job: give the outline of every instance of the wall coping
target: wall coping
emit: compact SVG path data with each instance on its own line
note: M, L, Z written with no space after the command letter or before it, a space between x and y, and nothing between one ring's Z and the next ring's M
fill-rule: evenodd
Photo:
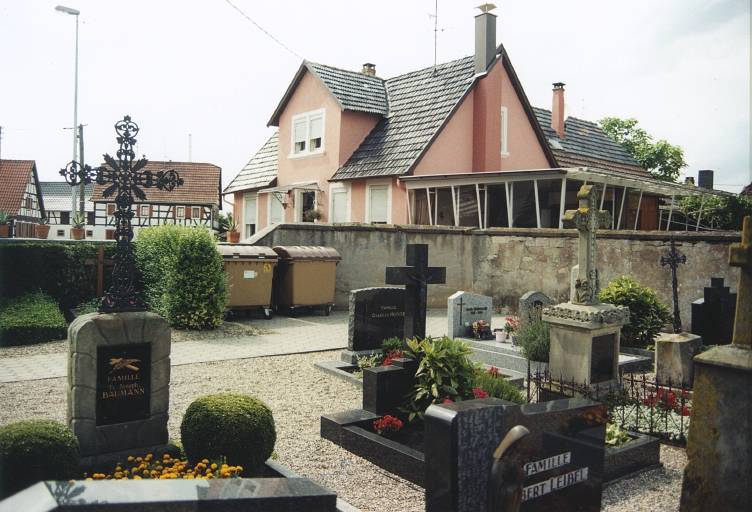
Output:
M4 244L7 245L23 245L31 243L50 244L77 244L84 243L109 245L110 244L116 244L116 240L86 239L81 240L65 239L51 239L29 238L0 238L0 245Z

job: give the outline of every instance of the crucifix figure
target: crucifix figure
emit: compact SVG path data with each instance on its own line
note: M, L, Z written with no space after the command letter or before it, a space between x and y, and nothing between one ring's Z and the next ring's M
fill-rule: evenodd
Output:
M742 238L741 243L731 245L729 249L729 265L741 268L738 286L733 338L731 343L741 348L752 349L752 216L745 216L743 223Z
M574 304L593 305L599 303L598 297L599 289L598 272L596 268L596 250L595 235L598 228L610 226L610 214L606 211L594 209L591 205L595 204L595 191L593 185L583 185L578 192L577 197L579 201L579 209L566 211L563 219L565 227L574 227L579 231L578 262L579 267L578 276L575 282L575 293L572 301Z
M406 250L406 267L386 267L385 280L387 284L405 285L405 323L404 334L405 338L425 338L426 307L427 303L427 284L442 284L446 282L446 267L428 267L428 244L408 244Z
M170 191L184 183L175 170L160 171L156 173L149 171L142 171L148 161L144 158L135 161L134 147L139 129L129 116L126 116L115 124L119 147L116 160L108 154L103 155L105 165L95 168L72 161L60 173L71 186L91 183L94 179L98 185L110 185L102 192L105 198L115 195L116 210L114 214L116 227L114 235L117 243L113 263L112 281L110 289L105 293L99 311L106 312L141 311L147 308L135 289L135 261L132 244L133 232L131 221L134 215L132 208L134 197L142 202L147 199L142 189L154 187Z
M682 325L679 306L678 293L677 268L679 264L686 264L686 256L680 253L676 250L676 246L674 238L671 238L670 243L670 249L668 253L660 258L661 266L668 266L671 268L672 276L672 284L674 311L673 316L673 325L674 333L678 333L682 332Z

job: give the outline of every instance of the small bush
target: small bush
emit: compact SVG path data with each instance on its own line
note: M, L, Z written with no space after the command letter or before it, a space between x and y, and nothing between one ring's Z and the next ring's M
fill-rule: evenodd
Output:
M64 339L67 334L67 325L65 319L53 298L41 292L33 292L19 297L3 300L0 304L0 346L28 344L60 339Z
M206 229L165 225L141 230L136 248L137 262L142 275L146 301L151 309L165 317L173 327L192 329L215 328L223 321L227 298L227 285L222 258L217 249L215 240Z
M633 278L626 276L622 276L610 282L608 286L600 292L599 297L602 302L629 307L630 314L630 322L622 327L621 334L621 343L628 346L643 347L652 344L655 337L664 325L671 322L672 316L668 307L659 300L654 290L641 285Z
M477 369L475 373L473 387L483 389L489 396L521 404L525 402L524 398L520 390L504 378L504 377L482 369Z
M395 350L404 351L406 348L406 344L404 340L400 338L395 337L386 339L382 343L382 352L384 356Z
M41 480L66 480L75 478L80 460L78 440L68 428L56 422L47 420L31 420L10 424L0 428L0 498L7 497Z
M516 338L517 344L521 346L523 354L530 361L549 362L550 340L549 327L547 323L538 319L526 323L518 332Z
M190 462L194 464L203 459L216 460L225 457L228 464L243 467L246 475L262 467L264 463L272 454L276 440L275 425L271 410L261 401L248 395L232 394L217 394L202 397L196 400L188 407L181 424L181 440L186 454Z

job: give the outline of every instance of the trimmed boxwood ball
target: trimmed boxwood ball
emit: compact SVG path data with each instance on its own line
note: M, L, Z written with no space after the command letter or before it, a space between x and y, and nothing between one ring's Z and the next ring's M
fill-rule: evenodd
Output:
M215 460L225 456L229 465L242 465L246 475L260 468L272 454L276 440L276 432L272 412L266 404L254 397L247 395L226 393L206 396L199 398L189 405L181 424L181 438L184 450L190 462L195 463L203 459Z
M78 440L69 428L57 422L49 420L27 420L0 427L0 499L9 496L39 481L46 480L66 480L76 478L80 460Z

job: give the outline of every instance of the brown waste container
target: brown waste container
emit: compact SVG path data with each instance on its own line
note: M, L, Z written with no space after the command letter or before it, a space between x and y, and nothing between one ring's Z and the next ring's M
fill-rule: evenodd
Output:
M218 248L223 258L225 271L228 277L229 292L228 307L232 309L263 309L264 315L267 319L272 318L272 288L274 272L278 261L278 255L270 247L232 244L220 244Z
M275 273L274 292L274 303L276 308L287 308L293 316L298 308L323 307L325 314L329 315L334 304L334 300L336 276L336 267L341 258L336 249L330 247L312 246L275 246L273 249L279 257L279 262Z

